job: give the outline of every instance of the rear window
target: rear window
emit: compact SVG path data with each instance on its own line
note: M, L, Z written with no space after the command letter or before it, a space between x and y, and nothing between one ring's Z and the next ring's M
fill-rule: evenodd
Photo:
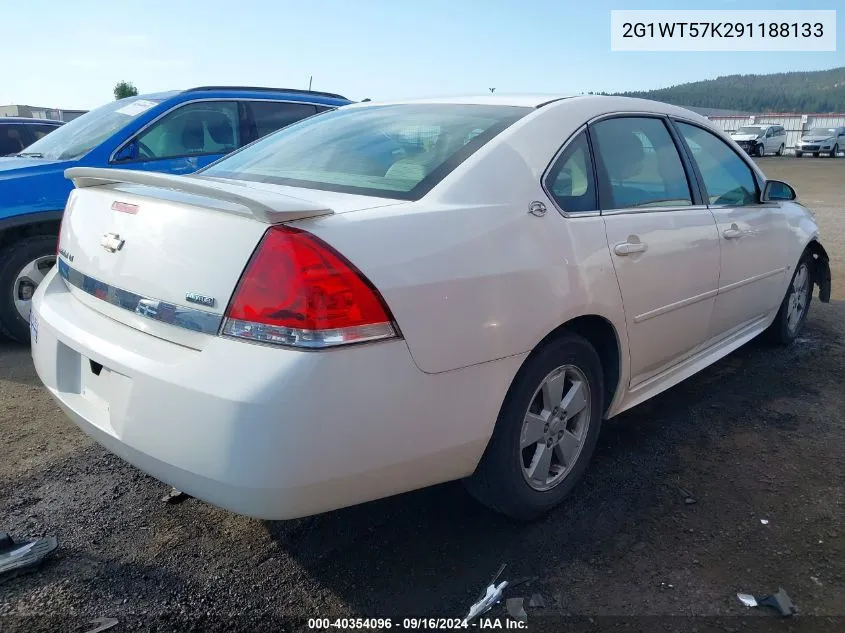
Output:
M470 155L503 130L532 110L524 107L460 104L400 104L357 108L342 108L303 120L269 136L217 162L198 173L206 176L246 180L341 192L412 200L420 198Z

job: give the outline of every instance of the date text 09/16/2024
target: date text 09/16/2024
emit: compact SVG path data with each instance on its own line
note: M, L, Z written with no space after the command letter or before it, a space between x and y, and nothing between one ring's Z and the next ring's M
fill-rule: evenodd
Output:
M308 629L326 631L338 629L343 630L388 630L392 629L403 630L459 630L464 629L495 630L521 630L527 628L527 622L504 618L480 617L471 622L461 618L405 618L395 621L390 618L309 618L307 623Z

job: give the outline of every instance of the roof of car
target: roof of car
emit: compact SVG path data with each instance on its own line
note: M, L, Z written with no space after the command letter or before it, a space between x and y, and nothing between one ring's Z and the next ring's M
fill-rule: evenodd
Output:
M332 93L299 89L243 86L202 86L181 90L165 91L138 95L133 98L161 101L169 99L179 95L188 95L192 93L236 93L241 95L248 94L276 94L280 96L304 99L312 98L321 101L333 101L349 102L350 100L338 94Z
M403 99L361 102L351 105L365 107L375 105L416 104L456 104L518 106L536 108L548 103L570 97L563 95L539 95L535 94L527 95L501 95L489 94L487 95L479 95L409 99Z
M0 117L0 123L13 123L36 124L48 124L61 125L65 122L59 120L24 117Z

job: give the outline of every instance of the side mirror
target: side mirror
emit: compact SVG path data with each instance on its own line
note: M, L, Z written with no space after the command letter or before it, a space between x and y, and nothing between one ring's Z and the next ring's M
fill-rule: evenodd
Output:
M765 185L762 196L762 202L777 201L791 201L797 199L797 193L791 186L784 182L775 180L768 180Z
M137 140L132 140L121 148L114 156L114 162L122 162L134 160L137 160L139 156Z

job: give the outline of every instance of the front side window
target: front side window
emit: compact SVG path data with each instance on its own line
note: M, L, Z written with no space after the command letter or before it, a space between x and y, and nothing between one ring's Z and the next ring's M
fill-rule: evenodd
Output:
M247 103L255 129L255 139L260 138L300 120L318 113L315 105L266 101L256 101Z
M639 207L667 207L692 205L691 191L679 154L670 134L663 121L657 118L622 117L600 121L592 126L592 136L602 187L602 208L617 209Z
M137 141L137 157L143 160L171 158L208 154L226 154L237 148L239 141L239 115L237 102L227 101L202 101L184 105L166 115L138 136Z
M0 124L0 156L4 156L21 152L27 145L27 141L24 133L23 126L4 124Z
M297 122L221 160L198 173L205 176L264 182L315 189L412 200L420 198L471 154L499 133L532 110L524 107L465 104L397 104L391 105L342 108Z
M690 148L694 146L700 148L698 152L693 151L693 159L696 163L703 179L709 204L718 205L743 206L757 203L757 185L751 168L723 141L712 133L696 126L678 121L677 126L683 138Z
M70 121L34 143L26 149L26 154L33 154L46 159L59 160L69 160L79 158L126 126L140 115L160 103L161 99L131 98L111 102Z
M569 144L550 170L545 182L550 194L564 212L573 213L591 211L598 209L591 157L586 132L582 132Z

